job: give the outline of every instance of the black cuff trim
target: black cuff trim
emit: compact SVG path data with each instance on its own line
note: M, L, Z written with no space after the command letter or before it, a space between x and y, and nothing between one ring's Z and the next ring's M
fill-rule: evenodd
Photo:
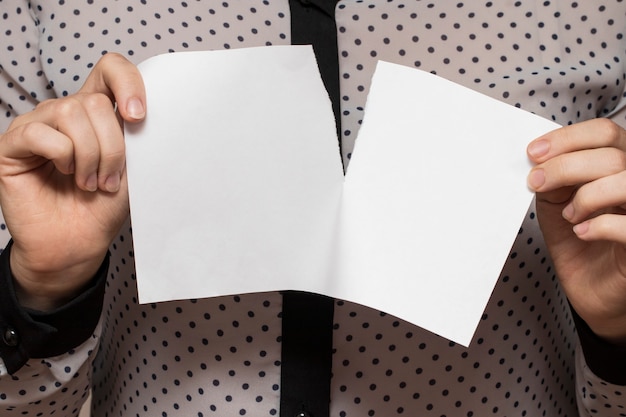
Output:
M572 309L572 313L581 345L587 365L594 374L606 382L617 385L626 385L626 347L617 346L608 342L596 335L582 318Z
M10 253L12 241L0 255L0 355L9 373L15 373L31 358L43 358L61 355L80 345L92 335L101 314L109 261L108 254L96 274L81 294L63 306L51 311L43 312L23 308L17 300L10 265Z

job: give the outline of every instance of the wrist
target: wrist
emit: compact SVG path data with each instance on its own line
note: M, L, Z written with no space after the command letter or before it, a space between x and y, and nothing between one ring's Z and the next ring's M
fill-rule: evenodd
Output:
M9 261L17 300L22 307L38 311L48 311L53 310L67 303L80 294L100 267L105 255L65 267L50 262L49 269L44 265L31 262L15 244L6 248L11 250Z
M79 289L68 288L48 289L35 286L23 285L23 282L13 277L15 294L20 306L27 309L44 312L54 310L70 301L81 292Z

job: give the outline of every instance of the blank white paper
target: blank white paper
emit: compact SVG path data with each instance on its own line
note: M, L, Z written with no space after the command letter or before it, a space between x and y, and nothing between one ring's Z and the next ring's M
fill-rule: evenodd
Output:
M344 181L330 101L322 85L312 49L306 45L203 52L186 52L155 57L140 65L148 96L148 119L127 131L127 161L138 290L141 303L276 290L310 291L367 305L397 316L465 346L469 344L533 196L525 184L530 166L524 149L532 139L558 126L553 123L417 69L380 62L373 78L362 128Z
M242 49L230 51L189 52L157 56L139 65L146 86L148 116L143 124L130 127L126 139L132 228L139 296L142 303L294 288L316 292L321 290L320 277L328 276L327 265L334 225L327 221L336 217L343 178L334 118L311 48L302 46Z
M379 62L373 78L363 122L347 173L342 201L340 255L336 293L353 301L369 305L376 293L376 308L410 321L466 346L470 342L533 197L526 185L526 177L531 166L526 156L526 145L536 137L558 126L554 123L429 73L390 63Z

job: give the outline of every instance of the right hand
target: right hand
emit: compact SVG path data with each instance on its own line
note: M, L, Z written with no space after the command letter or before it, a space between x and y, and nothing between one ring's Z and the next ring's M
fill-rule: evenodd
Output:
M33 111L15 118L5 133L0 136L0 200L6 223L14 241L10 261L19 300L22 305L39 310L47 310L58 306L74 297L98 270L111 243L128 214L128 198L126 178L123 122L137 122L145 117L145 93L142 79L136 67L120 55L107 53L95 66L81 89L74 95L42 102Z

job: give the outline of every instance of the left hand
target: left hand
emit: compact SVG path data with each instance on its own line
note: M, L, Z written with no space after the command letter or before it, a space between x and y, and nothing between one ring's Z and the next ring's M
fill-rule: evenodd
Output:
M573 307L597 335L612 343L626 346L626 131L608 119L596 119L555 130L531 142L528 148L528 154L532 162L537 164L528 175L528 184L537 194L537 213L540 226L563 288Z

